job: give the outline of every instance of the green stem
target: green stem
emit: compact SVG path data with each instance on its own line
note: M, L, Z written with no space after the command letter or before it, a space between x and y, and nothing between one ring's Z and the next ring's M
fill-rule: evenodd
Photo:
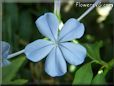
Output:
M100 69L100 70L104 68L105 68L104 71L104 76L106 76L109 70L110 71L114 66L114 59L113 59L107 63L105 61L105 64L103 60L103 64L104 64Z
M94 62L103 66L107 68L108 68L108 64L105 62L101 60L100 61L94 60Z
M112 60L108 62L109 68L110 68L114 67L114 59L112 59Z
M108 62L108 69L107 67L104 71L104 75L106 76L109 70L110 71L114 66L114 59L112 59L112 60Z
M54 0L54 13L58 18L60 22L61 20L60 12L61 4L61 0Z

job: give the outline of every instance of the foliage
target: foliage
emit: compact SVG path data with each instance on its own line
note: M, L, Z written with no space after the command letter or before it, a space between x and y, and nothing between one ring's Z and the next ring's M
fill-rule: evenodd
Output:
M25 60L25 57L20 57L12 61L12 63L7 66L3 67L3 69L2 69L2 84L15 84L15 83L20 85L26 83L28 81L24 79L17 79L15 80L14 78L16 77L16 74L19 71L20 67L22 67L23 64ZM13 79L14 79L14 80ZM12 80L13 80L13 81Z
M108 70L114 66L108 66L110 65L108 64L114 60L113 58L109 63L107 63L102 60L101 59L101 58L99 53L101 52L99 52L102 45L102 42L97 42L94 44L85 44L86 50L87 48L88 57L92 59L92 61L91 62L86 64L79 68L80 69L76 71L75 77L73 83L74 84L106 84L106 80L105 79L106 75L108 72L106 71L110 71ZM93 73L94 73L91 68L91 64L94 63L96 63L101 65L101 67L98 71L96 75L93 77ZM112 64L114 65L114 63Z

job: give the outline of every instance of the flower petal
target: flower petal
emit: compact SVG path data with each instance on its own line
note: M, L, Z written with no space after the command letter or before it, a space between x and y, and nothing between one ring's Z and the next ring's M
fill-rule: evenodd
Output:
M61 43L60 47L65 58L67 62L74 65L78 65L82 63L83 63L84 60L86 56L86 49L82 46L80 44L76 44L68 42L64 43Z
M57 18L56 15L55 15L52 13L47 13L37 19L36 21L36 25L40 32L45 36L51 39L52 41L57 40L58 31L59 23Z
M0 55L2 55L3 58L7 58L8 55L10 50L10 46L7 42L1 41L0 42L0 49L2 49L2 52L0 52ZM2 53L3 54L1 54L1 53Z
M7 58L9 54L10 49L10 45L6 42L2 41L0 41L0 65L1 67L6 66L11 63L10 62L10 61L7 60Z
M53 45L51 41L43 40L37 40L29 44L25 47L25 53L28 59L34 62L40 61L42 59L51 51L54 46Z
M53 48L53 49L50 53L46 59L45 67L45 71L51 76L53 77L57 76L61 76L65 74L67 72L67 68L66 63L62 54L59 48L57 47Z
M84 25L76 20L77 19L72 18L68 20L63 27L60 33L59 38L59 39L61 42L68 41L78 38L82 37L84 33Z

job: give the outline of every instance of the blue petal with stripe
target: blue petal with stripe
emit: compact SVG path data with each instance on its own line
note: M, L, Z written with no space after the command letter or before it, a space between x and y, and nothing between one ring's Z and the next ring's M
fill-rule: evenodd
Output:
M57 76L61 76L65 74L67 72L67 68L65 60L63 56L63 55L58 47L57 47L53 48L53 49L50 53L46 59L45 67L45 71L48 72L46 73L53 77Z
M48 55L48 54L52 49L54 46L52 42L51 41L39 39L40 40L37 40L29 44L25 47L25 53L28 59L34 62L38 62L39 61Z
M64 42L66 43L61 43L60 47L65 58L67 62L74 65L78 65L84 62L84 60L86 56L86 50L83 46L79 44L75 44L70 42Z
M71 40L81 38L83 36L84 32L85 29L83 24L77 21L76 19L72 18L68 20L64 25L61 31L59 36L59 40L60 42L71 41Z
M58 19L57 19L56 15L55 15L51 13L47 13L37 19L36 21L36 25L41 34L49 38L53 41L57 40L58 31L59 23Z

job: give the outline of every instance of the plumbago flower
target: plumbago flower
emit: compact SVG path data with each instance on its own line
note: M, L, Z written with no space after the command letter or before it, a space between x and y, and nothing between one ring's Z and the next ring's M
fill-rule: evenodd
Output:
M79 44L75 44L71 42L68 42L74 39L77 39L81 37L84 33L84 25L76 20L77 19L72 18L67 21L64 25L59 34L58 32L59 23L57 17L52 13L47 13L45 14L37 19L36 22L36 26L37 24L38 29L42 35L43 35L49 38L51 40L46 40L40 39L33 42L29 44L25 47L25 53L28 59L34 62L38 62L39 61L45 57L47 56L45 64L45 70L49 75L53 77L57 76L61 76L65 74L67 72L67 68L66 63L67 62L74 65L78 65L84 62L84 60L86 56L86 50L83 46Z
M10 45L6 42L0 41L0 67L2 67L10 64L10 60L9 62L7 59L10 49Z

